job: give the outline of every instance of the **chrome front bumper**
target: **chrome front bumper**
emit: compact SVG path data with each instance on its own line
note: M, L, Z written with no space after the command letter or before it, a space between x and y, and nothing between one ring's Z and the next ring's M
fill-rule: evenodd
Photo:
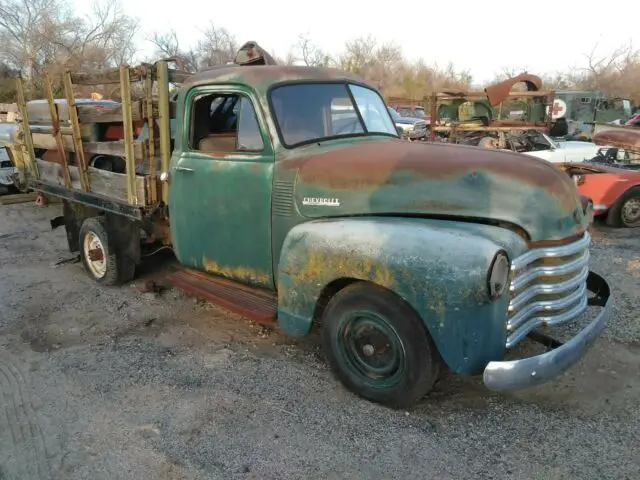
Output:
M590 271L587 280L587 289L596 296L588 299L588 305L604 307L593 321L578 334L567 342L548 352L540 355L512 361L492 361L486 366L483 376L484 383L487 388L494 391L505 391L521 389L544 383L554 378L579 360L599 336L611 314L613 301L610 297L610 288L604 279L598 275Z

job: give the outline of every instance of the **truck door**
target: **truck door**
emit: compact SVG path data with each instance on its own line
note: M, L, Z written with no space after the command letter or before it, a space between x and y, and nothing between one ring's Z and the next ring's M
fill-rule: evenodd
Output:
M258 103L250 91L237 86L226 88L205 86L192 89L186 94L182 133L171 161L169 213L173 245L178 259L183 265L254 285L270 288L274 287L271 257L271 196L274 155L264 117Z

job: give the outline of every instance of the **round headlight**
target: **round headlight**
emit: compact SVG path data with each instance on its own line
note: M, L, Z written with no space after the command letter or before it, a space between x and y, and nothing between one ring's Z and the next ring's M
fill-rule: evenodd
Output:
M496 254L489 268L487 279L488 294L490 299L494 300L500 297L507 288L508 279L509 279L510 264L507 254L503 251L496 252Z

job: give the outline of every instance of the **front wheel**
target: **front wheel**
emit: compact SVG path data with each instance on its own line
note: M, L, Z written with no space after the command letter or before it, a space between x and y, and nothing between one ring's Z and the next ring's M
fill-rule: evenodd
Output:
M369 400L394 408L407 408L417 402L432 389L439 373L440 361L436 348L420 318L407 303L389 290L363 282L349 286L337 293L330 301L323 315L323 347L329 363L335 374L349 390Z

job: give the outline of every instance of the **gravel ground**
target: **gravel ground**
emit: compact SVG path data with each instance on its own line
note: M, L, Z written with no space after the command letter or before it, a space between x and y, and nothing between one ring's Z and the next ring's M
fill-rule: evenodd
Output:
M96 287L77 263L59 262L70 258L62 231L49 231L48 219L58 214L59 206L36 207L30 204L0 207L0 479L190 479L387 478L640 479L640 322L638 318L640 271L640 244L637 231L595 228L592 267L609 281L615 294L616 312L603 336L580 364L552 383L514 394L500 395L485 391L479 378L444 377L433 394L409 412L390 410L350 395L330 374L319 351L316 336L297 342L171 289L158 296L140 293L132 286L110 289ZM523 343L520 353L534 347Z

